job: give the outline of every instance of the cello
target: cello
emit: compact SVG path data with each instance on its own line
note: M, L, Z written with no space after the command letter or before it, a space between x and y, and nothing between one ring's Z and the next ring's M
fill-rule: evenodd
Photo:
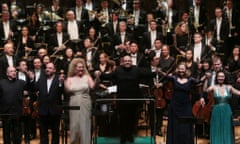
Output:
M166 107L166 102L163 96L164 96L163 93L163 89L161 87L157 87L155 86L154 91L153 89L153 94L155 97L155 107L159 109L162 109ZM159 80L159 77L157 73L155 80L154 80L155 82L154 81L155 85L156 85L156 83L157 83L162 80Z

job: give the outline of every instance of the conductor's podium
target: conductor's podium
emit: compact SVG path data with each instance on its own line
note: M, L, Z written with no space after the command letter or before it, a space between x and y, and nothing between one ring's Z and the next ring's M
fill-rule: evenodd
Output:
M120 144L120 138L118 137L96 137L94 140L94 144ZM124 144L154 144L154 138L149 136L143 136L145 137L136 136L138 137L134 137L134 143L127 142Z

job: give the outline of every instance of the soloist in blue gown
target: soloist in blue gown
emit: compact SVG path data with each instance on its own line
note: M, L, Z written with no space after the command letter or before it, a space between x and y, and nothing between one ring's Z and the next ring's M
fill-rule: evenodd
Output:
M225 87L225 91L223 96L220 95L218 86L216 89L214 93L214 105L212 111L210 123L210 143L213 144L234 144L234 139L232 125L232 112L229 104L231 97L231 96L227 87Z
M194 144L194 135L193 122L189 121L185 121L185 122L178 120L181 118L189 118L193 117L192 112L192 106L189 94L191 89L192 85L198 83L195 79L190 77L187 82L182 84L177 81L177 77L173 76L175 77L170 77L170 81L171 79L173 83L173 92L169 108L168 120L167 133L167 144Z

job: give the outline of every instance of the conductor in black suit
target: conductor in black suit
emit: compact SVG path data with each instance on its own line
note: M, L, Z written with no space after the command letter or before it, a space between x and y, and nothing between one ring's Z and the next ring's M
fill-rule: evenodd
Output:
M38 100L39 104L39 110L38 108L39 114L40 134L40 144L47 144L49 143L48 134L48 128L50 128L52 133L52 144L59 144L59 130L61 111L61 96L63 92L63 82L64 78L56 74L56 69L53 63L48 63L46 66L45 75L41 76L38 81L39 82L35 83L36 88L39 92ZM34 76L31 78L34 79Z
M25 83L23 80L17 80L16 77L16 68L12 66L9 66L6 71L7 78L1 79L0 82L0 102L1 108L0 106L0 111L2 115L6 115L3 117L3 140L5 144L12 144L10 143L16 144L20 144L21 142L20 121L19 121L22 114L22 100L24 91Z
M134 99L141 98L140 89L139 90L139 85L141 78L152 77L156 74L154 73L153 73L149 70L137 67L132 65L132 61L131 56L127 55L123 57L123 64L116 68L116 70L109 74L103 74L99 77L102 79L108 79L113 80L116 82L117 88L117 97L119 98L123 98L127 99L131 98ZM126 141L134 142L134 133L136 129L137 119L138 112L137 114L137 112L139 104L137 101L131 101L128 100L124 101L118 101L117 105L118 113L119 111L120 127L120 134L121 138L120 140L121 144L126 143ZM99 72L100 73L95 73L97 74L101 73Z

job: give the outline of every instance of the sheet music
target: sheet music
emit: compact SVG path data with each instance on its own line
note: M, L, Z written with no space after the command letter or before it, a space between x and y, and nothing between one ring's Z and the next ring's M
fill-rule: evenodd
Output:
M115 85L107 87L108 92L111 93L116 93L117 91L117 87L118 86Z

